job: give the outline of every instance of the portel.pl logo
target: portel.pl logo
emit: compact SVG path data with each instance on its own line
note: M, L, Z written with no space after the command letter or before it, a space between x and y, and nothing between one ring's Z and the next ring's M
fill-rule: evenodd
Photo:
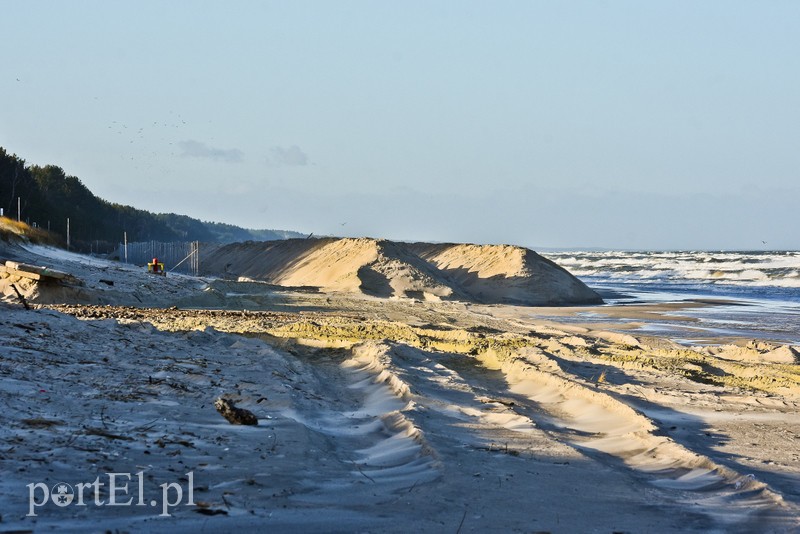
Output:
M161 512L158 516L171 517L170 509L181 504L195 506L193 499L193 472L186 473L187 481L187 500L182 503L184 495L183 487L177 482L160 484L161 492L160 499L146 500L144 492L144 470L134 474L128 473L105 473L108 482L102 482L99 476L92 482L72 485L65 482L59 482L51 486L41 482L26 484L29 491L29 510L28 517L37 517L36 509L50 502L58 507L77 506L141 506L160 507ZM107 499L101 498L101 488L106 488Z

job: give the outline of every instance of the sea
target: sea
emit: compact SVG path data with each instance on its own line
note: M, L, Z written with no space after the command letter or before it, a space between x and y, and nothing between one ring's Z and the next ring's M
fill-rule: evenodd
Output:
M704 344L719 338L749 338L796 345L800 345L800 251L550 251L542 254L572 273L603 296L607 306L654 304L670 302L706 302L712 305L681 309L673 314L696 318L694 322L670 320L670 314L664 315L664 320L649 322L639 330L654 335L662 335L687 345ZM608 321L600 306L595 312L585 312L577 318L583 322Z

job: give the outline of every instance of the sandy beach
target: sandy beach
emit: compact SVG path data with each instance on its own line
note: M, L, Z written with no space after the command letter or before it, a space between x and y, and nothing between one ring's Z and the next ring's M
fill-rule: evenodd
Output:
M3 2L0 132L0 534L67 532L100 533L800 534L800 154L797 145L800 116L800 1L734 2L355 1L127 2Z
M800 527L800 371L798 347L753 340L719 338L712 344L690 347L651 334L643 327L669 313L671 320L692 322L680 311L712 302L665 303L614 307L534 307L499 301L508 298L497 256L483 266L485 275L467 278L463 251L424 249L406 250L362 242L333 245L358 249L350 266L340 263L327 288L314 289L314 264L300 262L265 281L243 272L225 277L152 276L138 268L39 247L4 245L1 258L67 272L82 283L62 288L23 283L30 311L9 290L0 304L0 436L0 531L187 531L230 532L252 529L286 532L796 532ZM229 424L213 405L222 396L259 418L256 426ZM525 263L517 263L514 288L529 288ZM365 293L349 272L376 282ZM579 314L595 310L601 319L581 322ZM428 264L459 271L444 278ZM477 294L478 283L485 301L449 297ZM533 261L508 248L494 252Z

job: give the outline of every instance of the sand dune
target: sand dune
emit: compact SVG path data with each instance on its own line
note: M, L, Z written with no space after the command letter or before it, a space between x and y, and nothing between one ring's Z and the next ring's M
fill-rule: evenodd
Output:
M261 243L241 243L225 246L204 256L201 263L206 274L234 276L263 281L287 287L313 287L325 291L358 293L385 298L405 297L429 300L449 299L485 303L509 303L527 305L551 305L602 302L597 294L562 268L528 249L506 245L481 245L406 243L363 238L359 239L333 239L295 240Z

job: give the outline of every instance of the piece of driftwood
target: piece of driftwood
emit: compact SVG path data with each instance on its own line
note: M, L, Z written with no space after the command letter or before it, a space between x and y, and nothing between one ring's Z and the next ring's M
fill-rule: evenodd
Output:
M66 285L76 285L81 286L85 284L82 281L70 274L48 268L10 261L5 261L4 271L9 274L20 277L27 278L31 280Z
M234 403L228 399L221 397L215 400L214 405L217 411L232 424L241 425L258 425L258 419L253 413L248 410L236 407Z
M22 294L18 289L15 284L11 284L10 286L11 286L17 295L20 301L24 306L26 310L30 310L30 307L26 300Z
M134 438L111 433L99 428L84 427L84 434L98 436L113 440L134 441Z
M16 271L18 275L27 277L35 280L39 280L44 277L47 277L59 280L70 276L66 273L42 267L11 261L6 261L6 268L12 271Z

